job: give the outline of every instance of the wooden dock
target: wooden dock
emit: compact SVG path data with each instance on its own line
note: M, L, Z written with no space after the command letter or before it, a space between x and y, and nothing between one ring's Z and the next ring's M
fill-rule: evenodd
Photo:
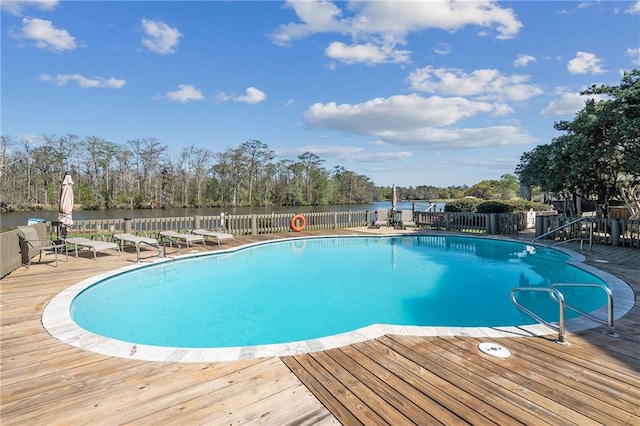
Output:
M640 421L640 310L637 299L640 288L640 250L598 246L591 252L583 252L591 264L612 273L633 286L637 303L630 313L616 323L619 338L606 337L597 329L569 334L570 346L557 345L552 337L500 338L499 342L512 352L511 358L488 357L477 350L478 339L467 337L432 337L388 336L336 349L295 356L264 358L221 363L170 363L138 361L99 355L61 343L46 332L39 321L44 307L51 298L69 285L96 274L135 262L135 253L101 254L96 262L88 256L61 262L58 267L38 263L27 269L21 268L0 281L0 316L1 383L0 420L1 425L58 424L267 424L374 424L574 424L639 425ZM237 238L236 244L287 236L288 234ZM359 232L344 230L340 234L354 234Z

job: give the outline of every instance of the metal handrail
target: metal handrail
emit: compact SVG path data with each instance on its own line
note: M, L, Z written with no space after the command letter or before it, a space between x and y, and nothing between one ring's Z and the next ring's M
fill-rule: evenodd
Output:
M180 254L181 250L181 244L176 240L168 236L158 233L158 234L157 238L159 242L164 242L163 246L162 244L163 249L162 251L163 257L166 257L166 242L167 240L172 248L174 243L176 245L178 254Z
M436 202L430 202L430 203L426 209L425 211L427 212L431 211L436 212L436 210L438 203Z
M140 245L145 244L155 248L158 249L158 255L156 256L161 256L162 252L160 246L146 241L138 241L135 243L136 247L137 261L139 263L141 259L140 254Z
M583 316L593 321L607 326L607 330L602 332L612 337L618 337L618 335L615 331L614 322L614 311L613 296L610 288L600 284L594 283L578 284L580 283L556 283L551 285L552 288L563 287L583 287L600 288L606 293L608 301L607 304L607 319L606 321L596 318L585 312L577 308L567 304L565 304L566 307Z
M564 296L558 289L549 287L518 287L512 289L511 294L512 302L521 310L532 317L539 322L555 330L558 330L558 335L556 342L560 344L567 345L566 333L565 310L565 305ZM559 303L559 321L557 325L548 322L516 301L515 294L520 291L530 291L545 292L549 293L551 298L555 300Z
M585 219L583 216L570 222L553 229L534 238L530 243L535 246L536 241L550 235L555 233L560 230L573 225ZM580 249L583 249L583 244L586 239L582 238L573 238L568 240L564 240L550 246L554 246L574 241L580 241ZM590 222L590 228L588 242L589 240L589 249L592 250L593 238L593 222Z
M607 329L602 332L612 337L620 336L615 332L613 314L614 310L613 305L613 296L610 289L604 285L596 284L560 283L556 283L548 287L517 287L512 289L511 294L511 299L515 306L541 323L553 329L558 330L558 337L556 341L561 344L568 344L566 337L566 307L577 313L595 322L606 325ZM601 288L607 294L608 300L608 310L607 321L601 320L573 306L566 304L565 297L558 287L588 287ZM517 292L523 292L528 291L547 292L553 300L559 303L559 318L558 325L548 322L518 302L515 296Z

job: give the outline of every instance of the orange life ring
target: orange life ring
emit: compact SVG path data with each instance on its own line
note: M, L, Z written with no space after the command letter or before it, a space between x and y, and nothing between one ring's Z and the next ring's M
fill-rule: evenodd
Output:
M291 219L290 222L290 226L293 231L297 232L301 232L306 226L306 219L303 215L299 214L295 214ZM298 220L300 221L300 225L297 224Z

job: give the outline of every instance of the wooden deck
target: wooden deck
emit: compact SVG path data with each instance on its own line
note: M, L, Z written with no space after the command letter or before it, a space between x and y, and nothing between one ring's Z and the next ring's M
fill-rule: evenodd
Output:
M504 359L485 356L476 349L479 340L468 337L429 337L389 336L336 349L302 355L247 360L224 363L166 363L137 361L98 355L59 342L44 330L39 320L44 306L58 292L81 279L134 262L135 254L125 253L122 257L112 254L101 254L96 262L87 256L60 262L59 268L42 264L17 270L0 281L0 310L1 388L0 423L4 425L46 424L340 424L535 424L640 424L640 311L637 300L633 310L615 324L620 338L610 338L595 330L569 334L570 346L560 346L550 338L502 338L498 342L511 350L512 357ZM640 290L640 250L596 246L592 252L584 252L590 263L629 282L637 295ZM238 237L235 245L284 236Z

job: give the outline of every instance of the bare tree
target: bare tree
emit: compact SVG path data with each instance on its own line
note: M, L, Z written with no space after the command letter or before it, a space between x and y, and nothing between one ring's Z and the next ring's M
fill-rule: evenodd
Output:
M203 187L206 181L207 175L213 155L210 150L196 147L192 145L183 149L181 156L181 166L182 188L183 205L189 205L190 182L192 177L195 181L195 204L198 208L202 206L202 195Z
M156 138L144 138L127 141L132 148L134 164L136 168L136 172L138 184L138 197L141 201L146 200L150 201L152 205L158 201L161 184L156 180L152 181L151 177L158 173L160 164L162 157L168 148L162 145Z
M305 197L308 203L312 204L316 204L316 201L314 200L313 183L314 183L313 179L321 164L325 161L316 155L310 152L306 152L298 156L300 162L304 169L305 179Z
M249 205L253 205L253 189L255 180L257 179L261 169L272 160L274 156L274 152L269 149L267 145L257 140L250 140L241 144L240 148L246 160L246 164L247 176L249 181L248 190L248 199Z
M194 170L194 177L196 185L196 190L195 203L197 207L201 207L203 203L202 196L203 189L211 166L211 160L213 155L211 151L207 149L197 148L194 152L193 162Z
M229 184L230 194L230 202L231 206L237 206L242 205L241 196L241 187L243 182L247 176L248 172L247 161L244 148L241 146L236 148L230 148L225 152L224 161L227 165L225 169L226 174L225 178Z

